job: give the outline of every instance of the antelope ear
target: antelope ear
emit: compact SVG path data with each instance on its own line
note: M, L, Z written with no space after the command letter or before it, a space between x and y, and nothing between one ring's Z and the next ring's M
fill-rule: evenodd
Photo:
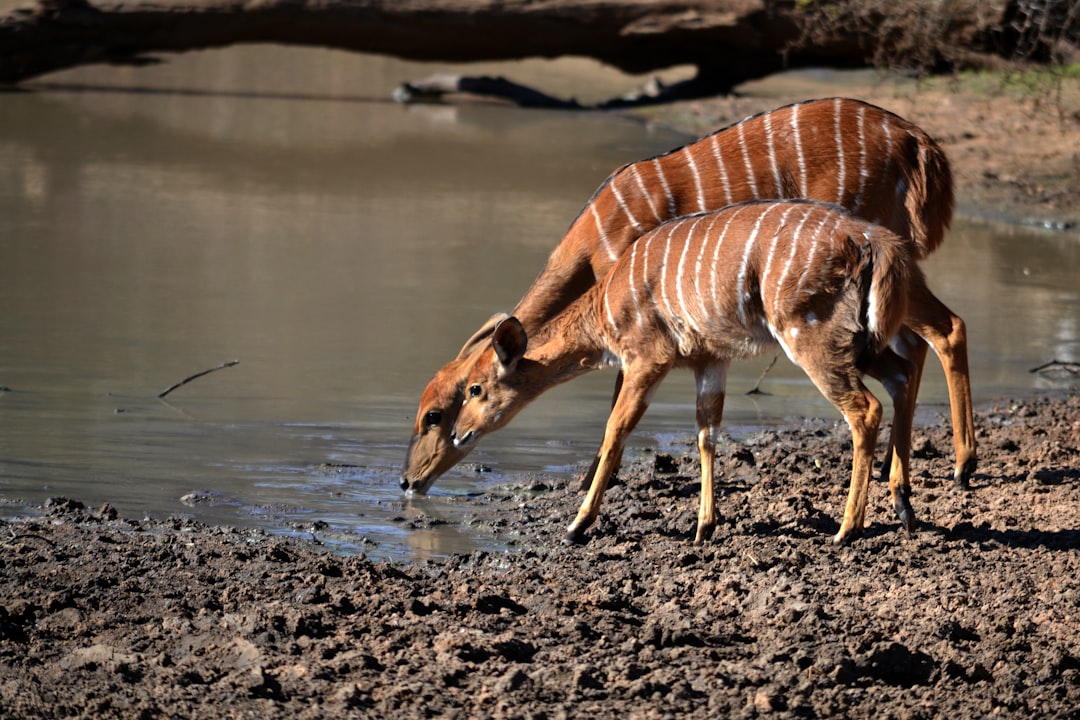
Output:
M491 336L494 329L498 324L510 317L510 315L504 312L499 312L488 319L482 327L473 334L459 352L458 359L462 359L469 356L479 348L483 342Z
M527 345L527 337L523 327L517 318L511 316L503 320L495 327L492 337L492 346L499 360L505 368L509 369L514 365L524 356Z

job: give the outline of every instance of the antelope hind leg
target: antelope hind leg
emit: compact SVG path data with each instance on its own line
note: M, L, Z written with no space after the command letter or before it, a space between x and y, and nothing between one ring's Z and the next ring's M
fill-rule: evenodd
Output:
M967 489L977 465L977 445L975 436L965 322L934 296L924 282L911 289L906 325L932 345L942 364L946 377L950 397L951 417L956 458L954 472L954 482L956 486Z
M882 382L893 402L894 415L889 452L882 472L888 472L890 492L893 506L903 526L909 533L914 531L916 519L914 511L910 503L910 451L914 397L915 392L911 386L914 378L918 377L918 370L914 362L886 348L871 364L866 373ZM926 345L922 342L924 358Z

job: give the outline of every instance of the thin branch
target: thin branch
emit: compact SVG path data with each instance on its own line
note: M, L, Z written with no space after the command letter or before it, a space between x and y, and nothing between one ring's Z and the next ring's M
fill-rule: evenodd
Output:
M1070 373L1076 374L1080 374L1080 363L1067 361L1060 361L1055 359L1029 370L1030 373L1038 373L1050 370L1064 370Z
M227 361L217 366L202 371L189 376L169 387L157 395L158 398L163 398L175 390L191 381L215 371L234 366L238 364L240 360Z
M754 387L747 391L745 394L750 395L767 395L768 393L760 389L761 384L768 373L775 365L778 359L778 355L774 355L774 357L770 363L760 375L757 382Z

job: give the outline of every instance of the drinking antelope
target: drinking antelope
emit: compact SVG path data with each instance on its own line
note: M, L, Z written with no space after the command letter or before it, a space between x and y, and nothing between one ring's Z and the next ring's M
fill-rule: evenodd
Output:
M589 491L565 538L578 542L597 516L610 475L620 463L625 441L646 410L659 383L674 366L692 367L696 376L698 441L701 460L701 490L696 543L709 538L717 524L713 498L713 461L724 401L726 372L732 359L755 355L780 346L845 417L852 431L854 455L847 505L835 543L863 529L869 483L882 408L860 379L864 373L880 380L896 403L896 425L908 419L906 386L914 370L912 363L895 354L887 344L900 327L924 282L913 244L884 228L850 216L833 204L801 201L754 201L667 222L645 235L621 256L604 279L531 334L513 316L500 322L475 358L465 380L465 398L451 436L458 449L468 452L481 436L505 426L522 408L546 390L596 368L612 364L622 369L623 381L610 414ZM896 471L889 476L894 509L909 532L914 526L908 471L910 427L894 434Z
M800 197L838 203L856 215L889 228L910 243L909 255L921 260L940 244L952 215L953 191L951 171L942 149L918 127L881 108L851 99L833 98L795 104L756 115L668 153L622 167L609 176L579 214L535 281L511 312L531 334L597 282L637 238L668 219L755 199ZM921 283L910 290L912 301L904 330L894 338L895 349L914 364L905 405L909 426L929 340L943 363L949 388L956 458L953 478L964 485L976 466L976 448L968 371L965 325ZM401 478L401 488L421 493L469 452L469 446L454 445L449 436L461 404L464 376L501 316L495 316L464 345L457 357L437 372L422 394ZM891 446L898 442L894 425Z

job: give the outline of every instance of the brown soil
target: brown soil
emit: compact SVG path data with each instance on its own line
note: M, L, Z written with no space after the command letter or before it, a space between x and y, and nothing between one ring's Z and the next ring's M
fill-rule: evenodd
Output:
M839 423L814 420L722 448L718 465L719 527L711 543L693 546L698 484L696 451L630 459L584 546L564 547L558 541L581 500L575 490L536 476L477 498L468 525L516 547L516 553L462 555L442 564L399 566L332 554L314 542L176 520L130 520L65 499L52 500L37 517L0 524L0 717L201 717L331 718L346 717L659 717L1076 718L1080 707L1080 397L1074 392L1002 403L977 413L981 462L969 493L951 487L951 443L947 425L918 426L914 446L912 499L921 524L911 537L898 530L881 483L873 485L867 533L845 547L831 545L846 495L851 437ZM1010 199L1041 217L1076 217L1075 126L1060 136L1048 125L1045 150L999 116L992 123L977 113L1003 113L998 103L970 104L958 115L922 95L895 109L942 137L956 164L962 198ZM1028 179L1055 170L1058 156L1071 156L1073 184L1062 192L1027 193ZM723 122L722 107L751 113L741 100L715 100L673 110Z

